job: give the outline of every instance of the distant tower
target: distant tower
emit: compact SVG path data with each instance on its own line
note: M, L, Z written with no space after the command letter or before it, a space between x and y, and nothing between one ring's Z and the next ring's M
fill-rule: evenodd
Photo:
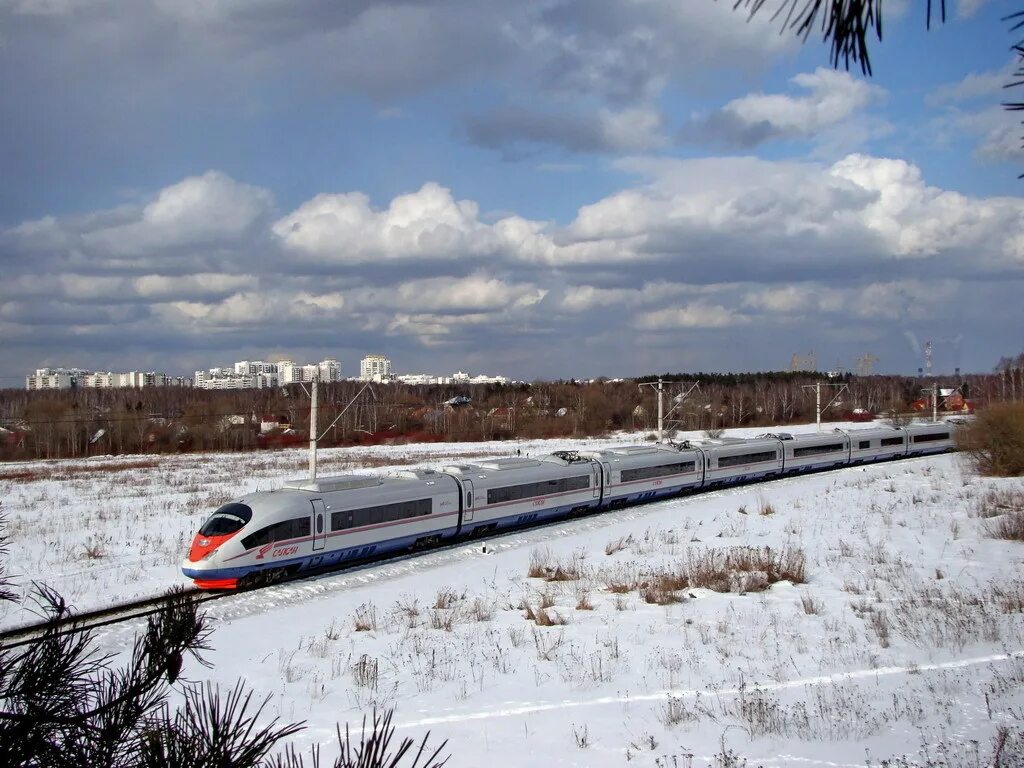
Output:
M924 350L925 370L926 375L930 377L932 376L933 368L933 346L931 340L926 341Z
M816 356L812 350L808 355L802 356L798 354L793 354L790 366L790 371L817 371L817 365Z
M861 377L867 377L873 375L873 365L880 359L868 352L857 359L857 375Z

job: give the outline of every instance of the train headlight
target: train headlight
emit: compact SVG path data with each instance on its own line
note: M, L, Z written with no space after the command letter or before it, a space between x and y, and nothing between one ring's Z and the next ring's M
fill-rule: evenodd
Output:
M197 545L204 548L209 545L210 542L209 539L203 538L203 539L198 540Z
M214 555L217 553L218 549L214 548L202 557L201 561L205 561L210 559Z

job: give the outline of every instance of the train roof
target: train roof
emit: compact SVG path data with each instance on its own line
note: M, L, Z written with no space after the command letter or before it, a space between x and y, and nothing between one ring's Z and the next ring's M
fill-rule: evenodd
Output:
M383 484L383 478L379 476L350 474L346 475L327 476L314 479L302 478L285 481L283 489L301 490L318 493L371 487Z
M314 493L325 493L370 488L412 481L430 481L442 476L438 471L431 469L409 469L394 472L387 475L374 475L352 474L321 477L314 480L304 478L289 480L284 483L282 490L293 490Z
M502 471L522 469L540 466L540 462L536 459L521 457L509 457L482 461L478 463L460 464L445 466L441 471L459 475L467 475L491 471Z
M582 456L639 456L659 454L673 454L692 449L688 446L671 444L655 444L653 445L642 445L620 446L598 450L581 452Z

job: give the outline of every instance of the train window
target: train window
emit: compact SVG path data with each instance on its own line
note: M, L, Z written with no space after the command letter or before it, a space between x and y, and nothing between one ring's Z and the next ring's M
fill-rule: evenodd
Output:
M316 530L317 534L323 534L323 514L317 514L316 519Z
M229 503L218 508L204 524L198 534L206 537L227 535L238 531L252 519L252 512L249 506L239 503Z
M857 447L861 450L862 450L870 448L870 440L862 440L864 441L859 441L859 446Z
M392 522L432 514L432 499L426 498L359 509L334 512L331 516L331 530L335 531L387 522Z
M695 469L695 462L691 461L689 462L684 462L625 470L621 470L621 481L626 482L639 480L650 479L694 471Z
M759 462L772 461L777 459L777 452L773 450L771 451L718 457L718 466L719 468Z
M569 491L585 489L590 487L590 475L581 476L529 483L487 490L487 504L492 504Z
M911 438L914 443L930 442L950 439L949 438L949 432L943 432L939 433L935 433L915 435Z
M466 502L467 508L472 508L473 502L473 495L471 491L468 491L466 497Z
M807 446L794 449L793 454L794 458L804 456L841 451L846 447L841 443L832 444L813 446Z
M266 544L310 535L311 527L309 517L303 517L277 523L267 526L241 540L244 548L249 549Z
M901 436L899 437L885 438L881 440L881 446L885 447L890 446L902 446L904 443L903 437Z

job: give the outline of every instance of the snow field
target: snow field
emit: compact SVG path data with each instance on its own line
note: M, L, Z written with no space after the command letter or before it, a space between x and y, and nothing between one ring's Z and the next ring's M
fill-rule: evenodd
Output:
M907 755L907 765L985 765L1002 728L1020 733L1024 715L1023 544L989 537L992 523L1019 498L1020 482L979 479L962 470L958 457L949 455L831 472L690 496L564 522L489 540L463 544L424 555L210 603L213 669L186 665L185 676L230 685L240 677L271 698L270 710L286 719L308 721L299 743L322 742L331 754L336 720L357 724L371 707L394 706L400 734L449 741L450 766L673 766L728 765L730 751L760 765L880 765L883 759ZM12 571L32 566L49 584L76 589L81 602L156 592L147 585L174 582L183 547L210 508L203 501L302 473L305 455L292 452L258 456L171 457L156 468L13 482L0 488L12 527ZM459 446L440 444L364 451L372 463L443 463ZM88 538L134 530L131 516L142 502L161 515L135 534L138 546L82 556ZM804 583L772 581L783 553L804 558ZM47 509L61 510L45 522L65 561L38 545L32 521ZM107 651L127 648L137 625L103 629L96 637ZM710 578L730 550L745 567ZM159 564L151 570L139 554L144 542ZM125 490L103 505L103 484ZM510 444L495 444L491 454L508 454ZM339 449L330 461L355 460ZM16 612L2 620L9 625L25 618ZM521 443L524 453L551 449Z

